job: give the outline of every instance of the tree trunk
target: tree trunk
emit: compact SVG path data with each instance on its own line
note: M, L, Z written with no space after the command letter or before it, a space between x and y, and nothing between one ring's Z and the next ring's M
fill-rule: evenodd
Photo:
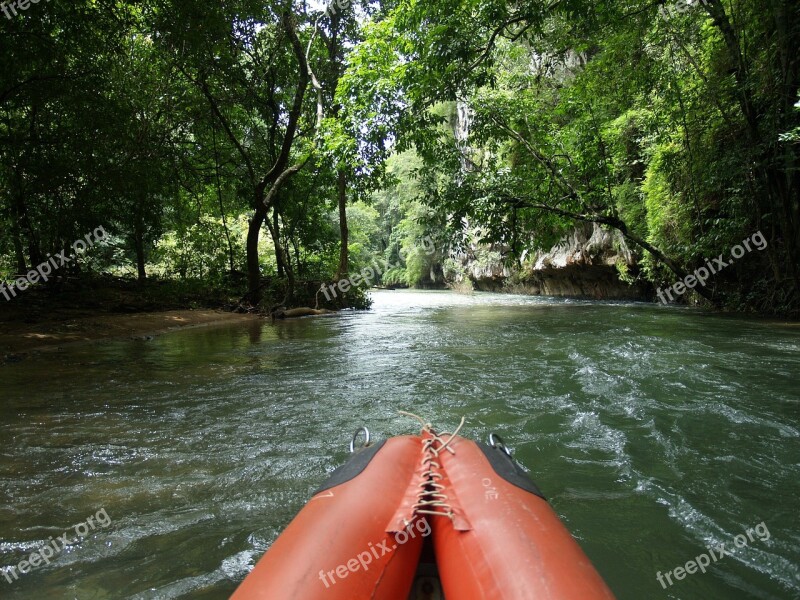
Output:
M145 257L144 242L144 237L141 225L137 225L134 235L134 243L137 265L137 269L138 281L141 283L146 280Z
M279 231L273 227L271 222L267 219L267 225L273 239L278 264L281 265L287 280L287 287L285 297L278 306L288 306L292 303L294 295L295 281L294 273L289 256L280 239ZM273 209L277 214L277 207Z
M27 273L28 269L27 268L26 260L19 227L16 221L12 218L12 241L14 249L16 268L18 274Z
M336 279L341 280L347 277L349 269L349 232L347 220L346 206L347 198L347 172L341 167L338 172L338 197L339 215L341 242L339 266Z
M283 278L286 274L286 270L284 267L284 262L282 256L278 251L278 247L280 238L280 224L279 220L280 216L277 206L273 209L273 217L272 228L270 231L273 238L278 240L278 244L275 244L276 252L277 273L279 278Z
M246 247L247 260L248 292L247 296L253 304L258 304L261 299L261 274L258 249L258 245L261 228L267 215L267 210L264 204L262 194L256 194L255 213L249 223Z
M21 194L15 194L14 208L15 216L11 217L24 226L26 239L28 244L28 256L32 267L35 267L44 262L38 237L29 217L26 204Z
M224 206L220 172L220 161L216 138L216 130L212 128L213 136L214 151L215 159L215 164L216 184L218 199L223 226L227 242L229 254L229 267L231 275L233 275L235 268L234 250L227 222L226 212Z
M295 259L295 265L298 275L298 276L302 277L307 274L305 272L306 270L301 267L301 262L300 245L293 237L292 242L294 251Z

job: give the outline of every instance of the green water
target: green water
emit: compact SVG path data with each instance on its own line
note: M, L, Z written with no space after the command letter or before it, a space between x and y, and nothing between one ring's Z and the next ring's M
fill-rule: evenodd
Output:
M421 414L442 429L451 429L466 415L465 435L483 439L493 430L502 434L620 599L800 598L800 327L647 305L589 303L511 296L378 291L374 311L325 318L196 329L157 337L151 341L125 341L76 346L0 367L4 419L0 433L0 565L11 566L104 508L110 520L43 566L10 583L0 576L1 599L227 598L324 477L347 457L346 446L355 427L366 424L378 437L414 432L418 425L396 413L399 408ZM734 547L734 537L763 522L769 533L719 560L705 573L692 574L665 590L655 579L721 543Z

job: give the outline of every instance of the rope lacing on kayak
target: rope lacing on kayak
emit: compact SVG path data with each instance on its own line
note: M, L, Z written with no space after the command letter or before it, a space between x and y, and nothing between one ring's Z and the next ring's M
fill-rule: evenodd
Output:
M399 413L415 418L423 424L421 433L430 435L423 440L422 462L423 466L422 479L418 485L418 502L413 505L413 510L415 515L421 514L435 516L446 516L453 520L455 515L448 501L448 497L445 493L445 486L439 482L444 477L440 471L441 465L438 459L440 454L445 451L455 454L455 450L449 446L464 425L466 419L462 417L461 422L453 433L445 432L438 433L433 429L432 425L420 417L411 413L401 411ZM406 527L410 523L406 522Z

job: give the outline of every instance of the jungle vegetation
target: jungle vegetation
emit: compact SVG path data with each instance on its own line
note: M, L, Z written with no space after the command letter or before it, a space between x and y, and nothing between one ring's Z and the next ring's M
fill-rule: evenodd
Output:
M534 251L549 248L578 223L595 223L618 232L639 258L639 269L619 276L667 286L759 230L770 243L764 252L752 253L696 290L701 303L766 313L796 314L800 305L800 56L800 4L791 0L614 0L436 0L339 1L329 7L317 2L231 0L205 4L183 0L79 0L38 4L0 17L0 279L10 282L102 225L109 238L69 265L52 286L103 278L184 282L224 290L240 305L272 307L314 303L314 290L380 260L393 267L383 274L384 285L433 286L450 256L475 243L501 248L503 259L518 269ZM364 306L362 288L338 300L339 306ZM435 256L414 250L427 235L442 249Z

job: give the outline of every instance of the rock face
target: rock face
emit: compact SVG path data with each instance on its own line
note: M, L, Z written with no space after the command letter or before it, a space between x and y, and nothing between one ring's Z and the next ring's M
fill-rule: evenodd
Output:
M505 286L507 291L524 294L569 297L604 300L646 300L650 298L645 287L640 285L630 285L620 280L618 272L615 267L603 266L568 265L562 268L549 268L531 273L525 281Z
M605 230L597 224L585 224L577 227L558 244L548 252L537 254L534 259L533 271L543 271L549 268L565 268L569 266L608 266L615 267L620 261L629 267L634 267L636 263L633 255L628 248L622 236L618 232Z
M628 300L646 300L650 295L647 286L639 284L630 285L620 279L618 264L632 271L636 271L636 260L619 232L605 230L596 224L584 224L577 227L558 244L549 250L524 257L522 267L514 269L505 265L500 250L489 248L473 248L469 256L464 256L458 261L461 267L454 280L469 278L475 289L487 291L504 291L534 295L542 295L597 299Z

